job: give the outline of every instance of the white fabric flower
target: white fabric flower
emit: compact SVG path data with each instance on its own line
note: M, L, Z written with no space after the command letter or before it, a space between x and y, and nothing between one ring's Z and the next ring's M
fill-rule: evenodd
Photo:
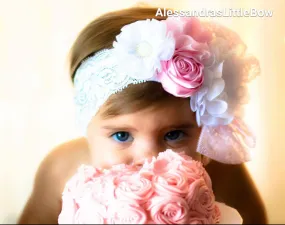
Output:
M170 33L167 32L167 28L165 23L154 19L150 20L137 21L131 24L125 26L121 29L121 33L116 37L116 40L113 44L115 57L118 59L119 68L122 72L127 73L131 78L146 80L152 78L155 74L158 69L158 72L161 68L160 62L163 60L169 60L172 56L174 52L175 46L175 41Z
M191 98L190 103L192 111L196 112L196 118L198 126L205 125L212 126L229 124L232 120L233 116L230 112L227 96L225 92L225 82L222 77L223 65L223 61L210 68L205 69L205 79L203 85L200 90L195 93Z

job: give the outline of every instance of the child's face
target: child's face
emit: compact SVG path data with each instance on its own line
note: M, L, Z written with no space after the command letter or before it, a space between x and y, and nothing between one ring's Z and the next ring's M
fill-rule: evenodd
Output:
M183 151L197 160L200 158L196 152L197 144L201 129L197 126L194 113L190 110L189 100L185 99L176 99L178 100L160 104L159 107L151 107L129 114L121 115L111 118L105 119L98 113L93 119L88 129L88 141L90 146L92 158L94 166L107 168L114 164L123 163L129 163L133 162L140 163L145 158L156 156L158 153L167 149L171 149L178 152Z

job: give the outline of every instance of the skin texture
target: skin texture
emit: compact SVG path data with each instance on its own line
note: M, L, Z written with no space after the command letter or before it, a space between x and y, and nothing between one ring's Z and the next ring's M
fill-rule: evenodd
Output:
M88 138L93 164L98 167L104 167L108 168L111 165L121 163L129 163L134 162L139 163L144 158L155 156L160 152L170 148L175 151L179 152L183 151L199 161L199 156L196 152L196 148L201 129L197 126L194 115L189 106L189 102L185 99L176 99L142 109L133 113L104 119L99 114L92 120L88 129ZM128 132L130 136L128 142L118 142L111 136L117 132ZM179 136L174 140L168 139L166 135ZM106 148L106 152L101 150Z
M88 135L87 139L83 138L77 139L61 145L55 149L44 159L39 168L36 176L33 191L19 219L19 224L47 223L52 224L56 224L61 210L61 194L68 179L75 173L80 164L92 164L95 166L107 168L114 164L121 163L129 163L133 161L140 165L142 158L156 156L159 152L169 148L177 152L184 151L197 160L201 160L201 156L195 152L200 133L200 129L195 122L195 115L191 112L188 101L184 99L180 99L175 101L152 106L134 113L106 119L101 117L100 113L93 118L88 128ZM261 200L248 173L243 165L234 166L230 165L224 165L213 161L206 167L212 179L214 189L218 201L222 201L238 210L244 219L244 223L266 223L266 218L263 205ZM121 131L130 133L130 138L125 142L119 142L114 138L114 134ZM173 136L173 132L180 137L174 140L167 138Z

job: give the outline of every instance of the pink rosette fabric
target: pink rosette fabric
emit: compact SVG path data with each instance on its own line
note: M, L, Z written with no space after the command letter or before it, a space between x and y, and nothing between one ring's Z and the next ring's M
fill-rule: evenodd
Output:
M210 178L200 162L195 161L190 157L183 153L176 153L171 150L166 150L150 160L146 160L141 166L131 165L116 165L107 170L98 169L91 166L82 165L78 171L67 183L62 196L62 210L58 219L58 224L170 224L216 224L220 222L221 214L220 208L215 200Z
M161 70L157 75L157 79L159 80L166 91L178 97L190 97L202 86L204 79L204 68L209 62L214 60L214 58L211 54L208 44L212 38L212 34L209 32L204 30L198 19L194 18L181 19L173 18L169 18L165 21L168 31L172 33L175 41L175 50L173 56L168 61L161 61Z

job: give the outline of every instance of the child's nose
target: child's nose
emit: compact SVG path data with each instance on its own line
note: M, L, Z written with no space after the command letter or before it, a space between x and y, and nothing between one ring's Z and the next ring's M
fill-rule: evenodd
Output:
M152 157L156 157L157 154L149 154L145 155L139 158L134 159L134 164L137 166L142 166L145 162L147 160L150 162L152 158Z
M137 165L142 165L146 159L150 160L152 157L156 157L158 154L160 152L165 150L158 142L151 140L144 140L146 141L139 143L136 147L135 145L134 154L134 163Z

